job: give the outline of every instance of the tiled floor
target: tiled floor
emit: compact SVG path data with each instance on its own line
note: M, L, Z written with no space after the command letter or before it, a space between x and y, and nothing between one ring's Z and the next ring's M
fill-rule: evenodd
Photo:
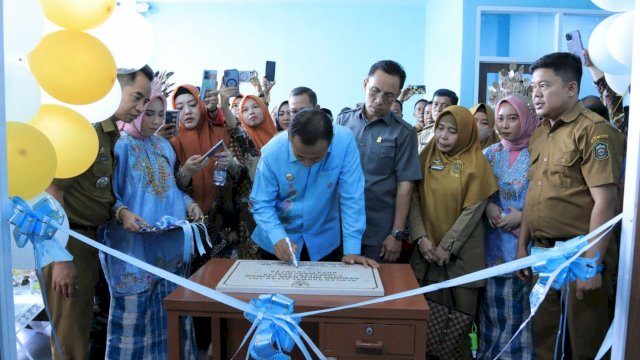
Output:
M25 345L27 352L25 352L18 344L17 349L17 356L18 360L49 360L52 358L50 344L50 327L48 322L33 321L29 326L38 330L26 328L20 331L17 335L18 340ZM202 360L207 359L206 355L206 351L201 351L198 358Z
M26 328L17 333L17 340L27 348L25 352L18 343L17 350L18 360L47 360L51 359L50 338L50 327L48 322L42 322L36 321L31 323L30 327L35 328L33 329Z

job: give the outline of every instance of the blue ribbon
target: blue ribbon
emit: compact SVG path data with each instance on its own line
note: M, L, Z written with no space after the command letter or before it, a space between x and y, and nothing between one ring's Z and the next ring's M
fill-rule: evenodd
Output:
M210 243L209 237L204 224L202 223L191 223L185 220L179 220L176 218L171 216L165 215L155 225L154 230L168 230L180 227L184 234L184 239L183 262L187 263L190 259L192 251L192 244L195 239L195 243L200 255L204 255L206 252L198 229L203 228L207 242Z
M283 352L290 352L297 341L292 335L298 335L298 328L295 324L299 323L301 319L291 319L287 316L293 313L294 304L294 300L280 294L274 295L262 295L251 300L250 304L260 310L258 314L247 312L244 313L245 318L252 322L256 328L256 332L249 346L248 352L255 360L286 360L290 359L289 355L284 354ZM283 319L286 321L274 321L277 314L279 319Z
M321 352L298 325L302 317L352 308L394 300L426 293L512 272L529 267L536 267L541 275L549 274L543 288L544 294L555 281L555 277L567 267L571 267L581 254L597 243L623 216L618 215L585 237L574 238L563 243L558 243L556 247L533 253L527 257L424 287L396 294L344 306L295 314L293 313L293 301L281 295L263 295L247 304L234 298L138 260L126 254L112 249L73 231L61 228L60 224L45 218L39 219L44 225L48 224L73 236L79 240L108 254L130 263L160 277L173 282L190 290L245 312L245 316L254 323L244 340L256 329L249 352L255 359L290 359L283 351L290 351L296 343L306 359L312 359L300 338L304 339L314 351L318 358L325 359ZM583 264L581 259L564 276L564 283L572 279L585 277L598 271L594 264L597 257ZM16 211L28 213L28 204L14 200L19 206ZM44 232L38 227L37 235ZM531 319L535 310L532 306ZM599 239L589 242L599 236Z
M584 236L580 236L569 241L563 242L556 242L554 248L548 248L534 247L531 251L531 255L541 254L546 252L555 253L556 255L546 259L545 261L532 266L533 273L539 275L538 281L534 286L530 295L530 300L531 308L536 308L543 300L546 293L545 289L549 280L552 279L551 287L559 290L565 285L578 279L585 281L593 277L602 269L602 265L596 264L600 256L598 252L593 258L578 257L574 259L566 266L566 263L589 243L582 240ZM553 278L552 276L559 267L560 269Z
M32 243L34 249L36 266L39 270L52 262L63 261L71 261L74 257L54 238L57 228L54 224L60 225L64 222L65 214L49 196L41 199L32 208L20 197L15 196L11 199L12 203L13 213L8 220L10 224L15 226L13 233L15 241L18 247L23 248L28 242Z

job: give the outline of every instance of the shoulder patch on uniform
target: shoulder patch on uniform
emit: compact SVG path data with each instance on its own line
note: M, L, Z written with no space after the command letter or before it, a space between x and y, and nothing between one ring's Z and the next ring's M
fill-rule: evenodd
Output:
M610 157L609 156L608 144L602 143L603 142L599 142L593 147L594 156L596 160L604 160Z
M597 142L599 140L604 139L602 140L610 138L608 137L610 136L605 134L603 135L598 135L591 138L590 142L593 143Z

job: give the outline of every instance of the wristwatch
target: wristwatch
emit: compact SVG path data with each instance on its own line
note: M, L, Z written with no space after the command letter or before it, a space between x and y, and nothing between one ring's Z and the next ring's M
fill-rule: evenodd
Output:
M396 240L400 241L404 241L408 240L409 236L410 235L408 231L393 229L392 228L391 234Z

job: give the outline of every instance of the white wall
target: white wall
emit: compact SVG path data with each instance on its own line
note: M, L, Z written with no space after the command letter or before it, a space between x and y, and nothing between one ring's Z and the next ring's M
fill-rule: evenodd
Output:
M425 32L425 59L424 68L427 91L427 97L430 101L434 91L440 88L447 88L454 91L460 96L462 52L463 24L463 0L435 1L426 1Z
M154 69L168 69L176 72L173 78L178 84L189 83L200 85L202 69L217 69L220 77L224 69L257 70L263 75L265 60L276 60L276 84L271 95L271 108L287 98L290 90L297 86L307 86L316 91L321 106L330 108L336 114L344 107L364 101L362 84L372 63L384 59L393 59L402 64L408 75L407 84L424 84L424 13L425 4L420 1L367 1L321 2L310 1L298 2L282 1L274 3L240 4L223 2L178 4L174 3L159 3L146 17L154 28L156 48L150 64ZM414 99L406 105L405 118L411 118ZM240 91L252 91L250 85L244 84Z

